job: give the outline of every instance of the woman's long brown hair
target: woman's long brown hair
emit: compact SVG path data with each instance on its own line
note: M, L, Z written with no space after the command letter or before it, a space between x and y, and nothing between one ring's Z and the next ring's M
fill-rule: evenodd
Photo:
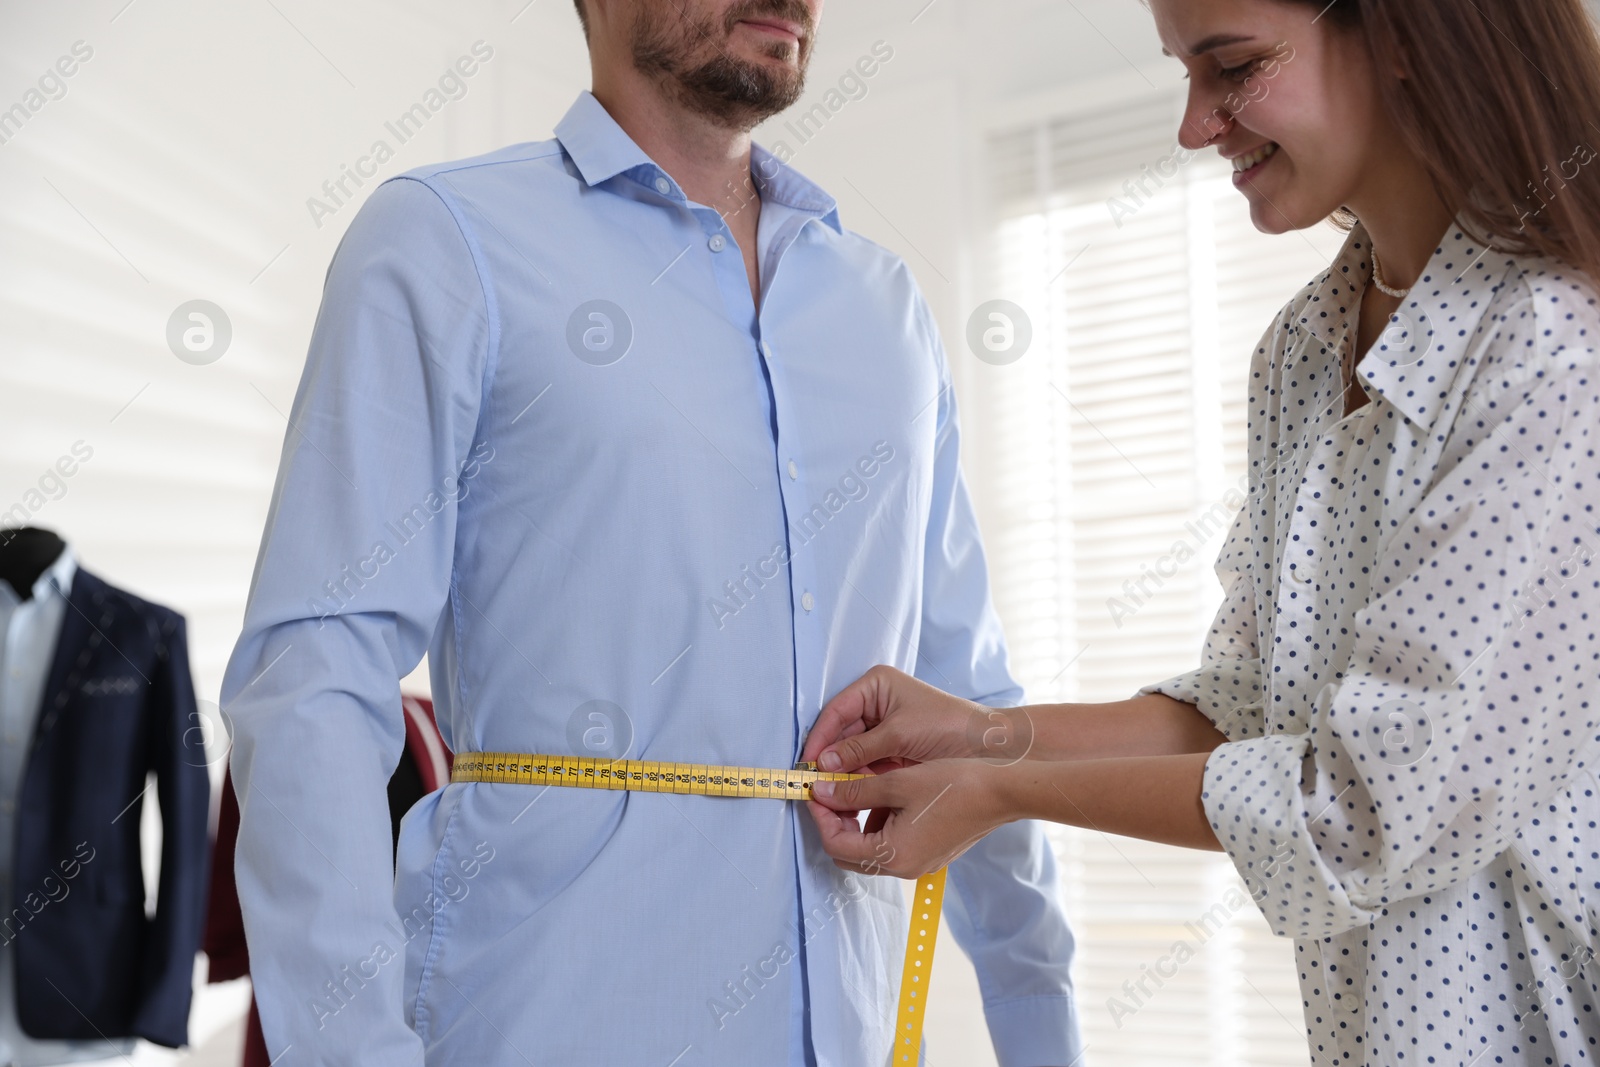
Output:
M1442 197L1479 240L1510 252L1549 255L1600 279L1600 39L1582 0L1335 0L1324 16L1365 35L1384 101L1409 145L1425 163ZM1310 6L1323 9L1327 0L1310 0Z

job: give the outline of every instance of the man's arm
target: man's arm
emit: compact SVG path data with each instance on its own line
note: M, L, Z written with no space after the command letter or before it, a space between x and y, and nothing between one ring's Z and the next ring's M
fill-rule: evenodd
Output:
M235 867L259 1009L269 1051L278 1067L310 1064L421 1067L424 1048L403 1013L403 947L394 936L392 836L385 789L404 746L404 728L398 681L419 663L448 599L463 465L469 460L492 353L492 321L475 257L449 205L419 180L395 179L378 187L355 217L334 256L287 433L243 627L222 686L222 703L235 728L231 767L241 812Z
M951 865L944 913L955 938L975 966L1000 1067L1063 1067L1076 1061L1082 1051L1069 968L1075 944L1062 909L1054 854L1039 823L1021 820L996 829ZM919 315L938 364L940 380L931 509L925 544L921 629L915 675L938 688L992 706L1016 706L1024 693L1010 674L1004 637L990 597L986 565L975 515L960 469L957 409L945 354L926 306L918 297Z

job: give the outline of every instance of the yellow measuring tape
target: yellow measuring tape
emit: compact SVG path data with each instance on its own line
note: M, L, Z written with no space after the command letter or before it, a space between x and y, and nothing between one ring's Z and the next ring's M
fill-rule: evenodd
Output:
M810 799L812 782L860 779L862 774L820 771L811 763L797 764L793 770L655 761L613 760L555 755L488 752L455 755L451 782L566 786L570 787L731 797L794 800ZM903 970L895 1032L894 1065L918 1063L925 1010L946 877L946 868L917 879Z

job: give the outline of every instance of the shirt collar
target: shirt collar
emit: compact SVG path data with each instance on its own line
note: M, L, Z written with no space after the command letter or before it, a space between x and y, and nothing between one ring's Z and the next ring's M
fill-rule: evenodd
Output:
M688 199L673 177L657 165L628 135L589 90L583 90L555 128L555 136L587 185L594 187L621 174L667 198L684 204ZM752 145L751 162L752 177L763 198L819 218L837 232L842 232L835 199L780 158L759 145Z
M73 580L77 569L75 555L71 546L66 545L57 558L40 576L33 585L32 596L41 603L53 586L64 599L70 597Z
M1458 376L1474 361L1468 353L1487 307L1517 263L1508 254L1487 249L1456 219L1387 326L1361 360L1356 371L1369 391L1382 397L1422 430L1431 429L1444 407ZM1356 341L1360 295L1372 276L1370 239L1363 225L1356 223L1331 267L1319 280L1296 328L1330 345L1336 355Z

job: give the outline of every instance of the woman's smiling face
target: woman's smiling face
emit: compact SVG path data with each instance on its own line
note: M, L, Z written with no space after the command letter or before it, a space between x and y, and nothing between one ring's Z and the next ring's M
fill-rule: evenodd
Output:
M1254 225L1263 232L1279 233L1314 225L1357 199L1375 154L1395 137L1374 82L1372 61L1361 32L1337 25L1331 15L1319 15L1320 4L1278 0L1149 0L1165 51L1183 62L1191 85L1179 140L1185 148L1214 147L1235 166L1234 182L1249 200Z

